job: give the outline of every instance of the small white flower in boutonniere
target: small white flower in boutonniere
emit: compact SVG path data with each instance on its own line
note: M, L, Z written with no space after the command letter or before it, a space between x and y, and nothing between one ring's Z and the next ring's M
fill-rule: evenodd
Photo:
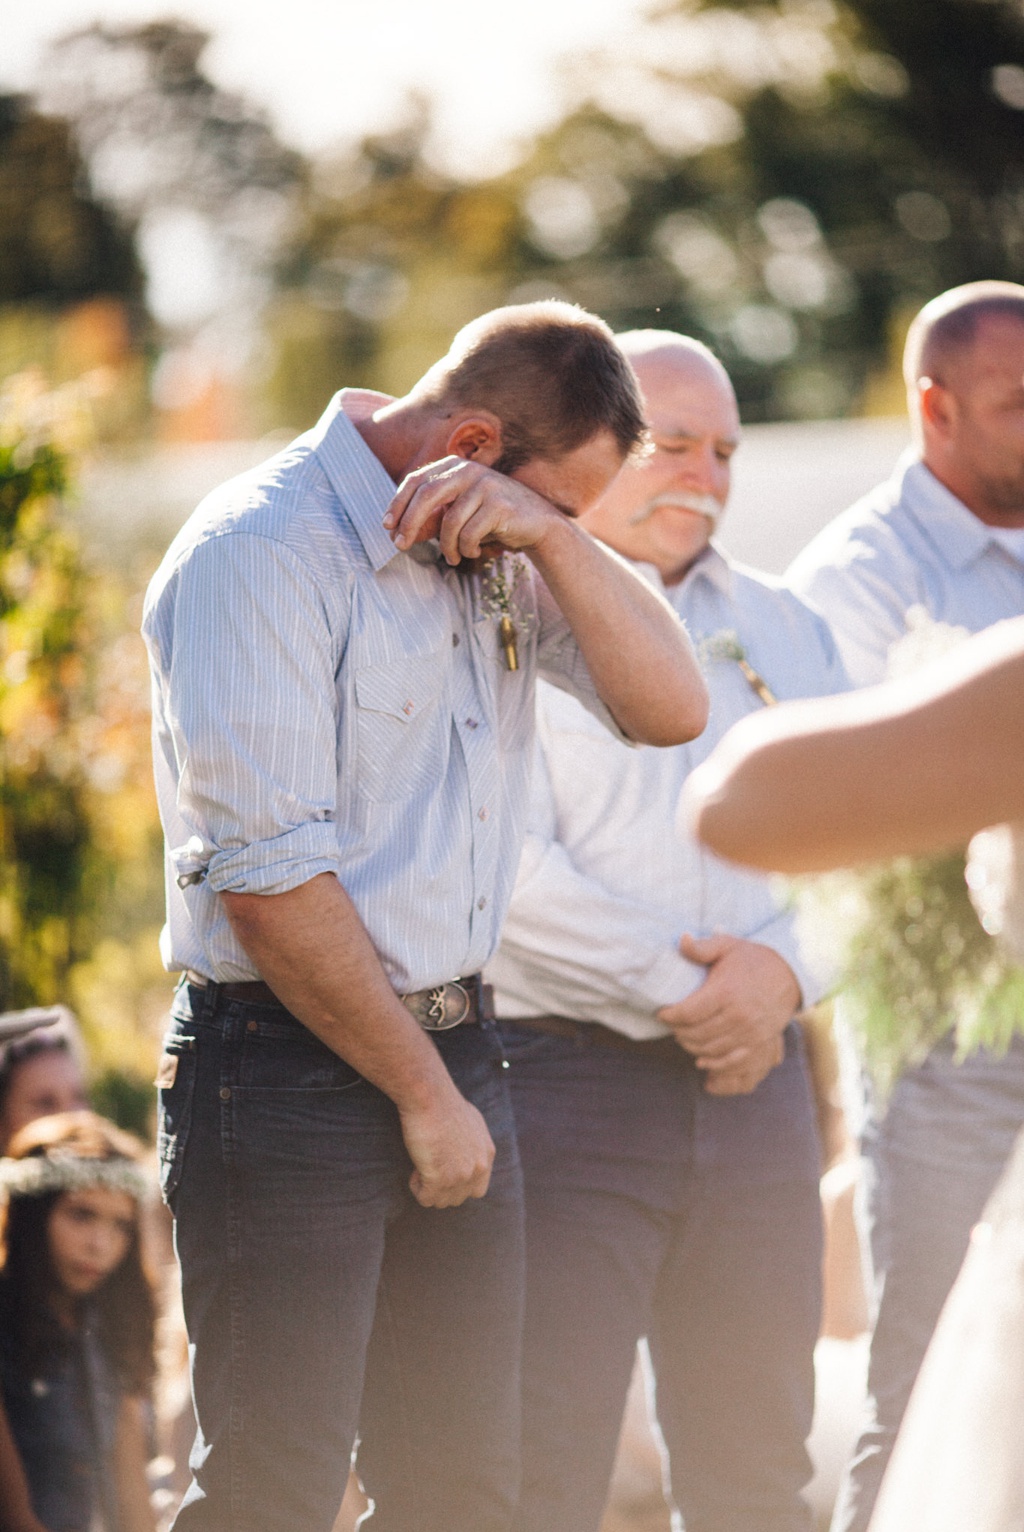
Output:
M503 553L487 561L483 568L481 591L481 605L486 612L498 619L498 630L507 668L511 671L519 670L517 636L528 633L532 620L531 615L523 611L515 600L516 590L527 575L527 564L522 555Z
M700 640L697 646L697 655L701 664L732 662L736 664L749 685L762 702L768 706L775 705L778 700L764 680L748 661L745 650L735 630L723 629Z

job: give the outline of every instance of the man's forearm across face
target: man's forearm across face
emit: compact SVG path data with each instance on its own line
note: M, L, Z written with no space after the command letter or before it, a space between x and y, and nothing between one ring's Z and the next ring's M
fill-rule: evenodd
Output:
M639 742L664 746L683 743L697 736L707 724L708 694L697 660L681 623L669 605L644 580L571 520L562 518L552 522L543 540L526 550L573 631L599 694L626 735Z

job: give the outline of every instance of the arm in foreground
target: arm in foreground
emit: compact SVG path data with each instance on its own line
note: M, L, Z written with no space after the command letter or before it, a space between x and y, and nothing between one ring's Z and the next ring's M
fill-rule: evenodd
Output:
M610 553L566 515L525 484L473 462L450 458L416 471L403 482L384 522L399 548L436 535L450 565L501 548L524 552L532 561L572 629L599 695L625 734L633 740L654 745L680 744L697 736L707 723L707 691L689 639L671 607L621 560Z
M404 1141L414 1167L409 1183L414 1195L423 1206L455 1206L467 1198L485 1195L495 1150L482 1115L457 1090L436 1047L397 998L354 906L334 873L323 873L287 892L266 895L233 893L221 894L233 931L280 1002L328 1046L392 1099L398 1109Z
M911 676L840 697L787 704L741 721L690 777L681 807L690 831L721 856L762 869L791 873L812 872L904 854L922 854L964 844L980 828L1024 816L1024 617L995 625Z

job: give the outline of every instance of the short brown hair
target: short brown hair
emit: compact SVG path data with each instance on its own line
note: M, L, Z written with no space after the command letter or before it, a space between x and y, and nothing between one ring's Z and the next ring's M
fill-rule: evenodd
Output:
M904 378L910 390L923 376L947 385L949 380L943 373L955 355L970 346L976 335L979 323L986 317L1010 317L1024 325L1024 286L1012 282L989 280L964 284L942 293L925 305L910 325L904 353Z
M645 440L644 410L636 378L606 323L576 305L554 300L498 308L470 323L457 334L447 355L430 370L412 392L415 398L444 410L466 407L486 409L501 421L503 451L496 468L508 474L533 458L554 459L583 445L603 430L612 433L624 459Z

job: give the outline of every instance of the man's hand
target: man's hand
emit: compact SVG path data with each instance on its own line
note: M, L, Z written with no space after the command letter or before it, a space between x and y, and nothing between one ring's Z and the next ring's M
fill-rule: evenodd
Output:
M446 1207L486 1193L495 1150L483 1117L457 1089L434 1042L418 1025L392 989L352 902L333 873L323 873L294 889L275 895L224 893L222 897L232 929L280 1001L319 1038L394 1101L414 1169L409 1184L414 1196L425 1206Z
M437 536L444 558L453 566L465 558L479 558L485 544L498 548L525 549L538 543L560 512L528 486L471 460L452 455L413 471L403 481L383 521L400 550Z
M705 1087L712 1094L723 1095L749 1092L782 1060L782 1033L802 1001L799 984L788 964L775 950L762 944L725 935L698 940L684 934L679 950L688 960L707 966L708 975L701 987L683 1001L660 1009L658 1019L673 1030L680 1045L693 1055L698 1067L708 1072Z
M482 1114L453 1087L441 1099L425 1107L399 1109L404 1142L415 1167L409 1182L413 1194L423 1207L456 1207L467 1199L484 1197L488 1187L495 1154L495 1148Z
M785 1050L782 1036L770 1040L760 1047L754 1047L748 1053L744 1062L738 1065L706 1070L703 1089L711 1096L727 1096L751 1093L783 1059Z

